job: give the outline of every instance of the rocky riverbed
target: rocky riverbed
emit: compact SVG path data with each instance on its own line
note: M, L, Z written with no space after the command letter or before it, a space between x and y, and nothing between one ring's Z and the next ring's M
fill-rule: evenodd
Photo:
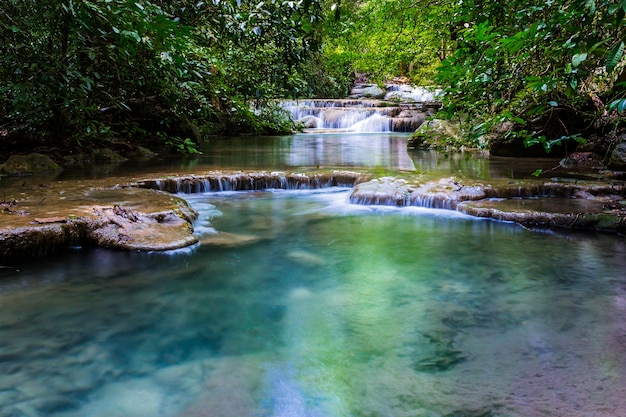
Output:
M376 178L370 174L346 171L294 173L278 172L211 171L192 175L132 179L116 178L94 181L52 181L36 184L31 181L17 182L4 189L3 199L0 203L0 258L4 260L20 257L40 256L72 246L94 245L125 250L161 251L185 247L198 243L193 226L197 214L179 194L213 191L244 191L270 189L316 189L334 186L353 187L349 201L354 204L406 206L418 206L458 211L473 216L517 223L525 227L547 229L582 230L622 234L626 232L626 190L623 184L580 180L493 180L489 182L448 177L437 179L406 175L402 178L387 176Z

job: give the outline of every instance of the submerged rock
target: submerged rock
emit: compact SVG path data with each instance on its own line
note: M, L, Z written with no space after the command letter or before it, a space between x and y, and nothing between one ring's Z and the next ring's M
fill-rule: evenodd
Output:
M317 255L310 252L299 250L295 250L288 253L287 256L289 259L303 266L312 267L325 265L326 261L321 257Z
M256 243L262 240L262 238L257 236L246 235L224 232L217 232L203 236L199 243L202 245L227 248L238 247Z
M434 353L433 356L418 361L411 367L419 372L440 372L449 370L458 364L466 360L466 356L461 351L450 349L446 350L440 350Z

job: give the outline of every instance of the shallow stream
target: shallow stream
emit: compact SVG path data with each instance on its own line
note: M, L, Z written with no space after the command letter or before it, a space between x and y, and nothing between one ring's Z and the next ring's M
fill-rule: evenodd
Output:
M64 254L0 270L0 417L450 417L619 416L626 412L626 248L621 238L601 235L567 235L532 232L511 224L480 220L444 210L358 206L347 203L349 189L333 188L314 191L277 191L193 194L185 196L201 214L196 230L204 244L185 250L167 253L134 253L75 248ZM243 156L255 168L306 165L367 169L460 172L474 176L510 175L511 166L443 158L435 160L402 152L402 136L367 136L376 151L354 153L336 141L334 152L319 144L320 159L312 160L315 146L273 155L253 148Z

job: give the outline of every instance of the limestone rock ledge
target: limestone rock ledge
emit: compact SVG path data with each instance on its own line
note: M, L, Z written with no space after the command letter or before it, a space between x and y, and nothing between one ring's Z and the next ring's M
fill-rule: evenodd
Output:
M5 260L46 255L71 246L93 245L103 247L130 250L161 251L182 248L196 243L198 239L193 233L192 223L197 217L197 213L182 199L168 193L142 189L127 188L80 190L70 197L71 201L62 200L39 207L22 205L26 210L12 213L5 211L0 214L3 218L0 224L0 259Z
M301 174L278 172L215 172L204 174L141 180L122 186L109 184L94 187L93 182L59 181L26 188L18 183L15 188L3 190L4 200L0 201L0 261L44 255L72 246L92 245L125 250L160 251L182 248L198 243L192 226L198 215L185 200L171 193L188 193L214 191L248 191L272 188L295 189L313 189L334 186L352 187L350 202L354 204L406 206L417 206L458 211L472 216L512 222L531 227L589 230L626 234L626 186L620 183L520 180L501 179L484 182L452 177L440 179L383 177L374 179L369 175L346 171L332 171ZM229 238L229 242L209 237L205 244L241 244L241 239Z
M416 182L390 177L384 177L355 185L350 197L351 203L370 205L412 206L451 210L455 210L471 216L518 223L524 227L559 229L588 230L622 234L626 234L626 189L624 185L588 182L584 183L494 180L492 184L484 184L477 181L446 178L435 181Z

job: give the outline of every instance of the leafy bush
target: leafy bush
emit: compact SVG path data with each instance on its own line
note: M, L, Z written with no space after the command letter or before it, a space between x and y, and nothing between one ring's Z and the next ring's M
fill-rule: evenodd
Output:
M622 40L626 32L623 24L626 2L616 5L608 1L585 0L549 1L515 1L505 3L464 1L455 11L453 24L457 27L455 52L443 61L438 73L438 80L445 89L443 98L448 114L461 115L474 126L483 126L488 131L505 122L514 123L517 127L517 135L528 144L542 143L548 151L552 144L560 143L569 138L578 139L580 134L593 124L593 120L605 111L603 102L623 94L624 89L611 74L619 64L623 54ZM602 72L608 80L603 83L598 82Z
M0 7L0 125L2 146L13 146L18 142L87 147L116 138L139 140L158 137L178 148L192 149L188 141L176 139L182 137L196 142L203 134L222 129L231 115L235 119L231 124L262 125L261 130L274 130L281 121L273 112L269 122L261 121L256 113L247 110L253 101L279 95L290 90L295 67L319 48L318 33L320 6L317 0L267 2L248 0L204 2L181 0L149 1L121 0L40 1L30 0L7 0Z

